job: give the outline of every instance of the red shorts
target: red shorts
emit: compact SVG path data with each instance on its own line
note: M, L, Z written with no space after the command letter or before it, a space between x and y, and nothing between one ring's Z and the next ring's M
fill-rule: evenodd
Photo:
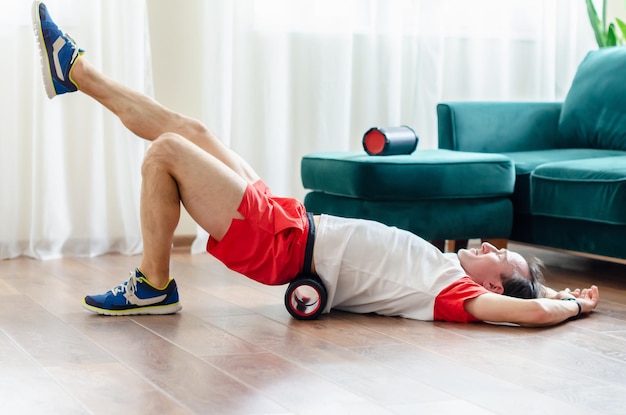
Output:
M252 279L267 285L281 285L290 282L302 271L307 241L309 224L304 206L297 199L274 197L264 182L260 180L252 185L248 184L238 210L245 219L233 219L227 232L219 242L210 236L207 246L207 251L221 261L229 268Z

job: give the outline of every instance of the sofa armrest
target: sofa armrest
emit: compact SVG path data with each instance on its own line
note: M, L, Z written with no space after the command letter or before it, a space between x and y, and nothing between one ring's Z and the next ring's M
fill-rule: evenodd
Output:
M452 103L441 103L437 107L439 142L439 148L461 151L499 153L504 152L527 151L556 148L557 132L562 103L558 102L454 102Z

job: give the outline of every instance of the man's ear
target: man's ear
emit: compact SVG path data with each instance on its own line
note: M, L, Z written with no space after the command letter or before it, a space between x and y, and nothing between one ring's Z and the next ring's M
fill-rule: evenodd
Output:
M494 293L499 295L503 294L504 290L503 285L500 283L496 284L492 282L486 281L482 284L486 289Z

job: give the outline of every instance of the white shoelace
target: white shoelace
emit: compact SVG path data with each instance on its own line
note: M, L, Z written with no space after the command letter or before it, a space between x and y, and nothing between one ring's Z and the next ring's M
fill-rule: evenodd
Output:
M119 293L123 293L124 297L128 298L128 296L133 294L137 289L137 284L138 282L135 271L130 271L130 275L129 280L118 286L113 288L112 291L113 295L117 295Z
M72 56L69 63L71 64L72 66L75 60L79 55L79 49L75 41L66 33L64 35L69 41L69 42L74 49L73 52Z

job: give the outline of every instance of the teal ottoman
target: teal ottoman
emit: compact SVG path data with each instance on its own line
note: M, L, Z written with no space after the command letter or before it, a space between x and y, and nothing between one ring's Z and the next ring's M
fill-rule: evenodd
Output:
M363 152L332 152L314 153L304 156L301 163L301 177L304 188L311 191L305 195L304 203L308 211L346 217L370 219L410 231L430 241L480 239L509 239L513 215L511 197L514 188L515 174L513 162L505 155L444 150L419 150L410 155L384 156L370 156Z

